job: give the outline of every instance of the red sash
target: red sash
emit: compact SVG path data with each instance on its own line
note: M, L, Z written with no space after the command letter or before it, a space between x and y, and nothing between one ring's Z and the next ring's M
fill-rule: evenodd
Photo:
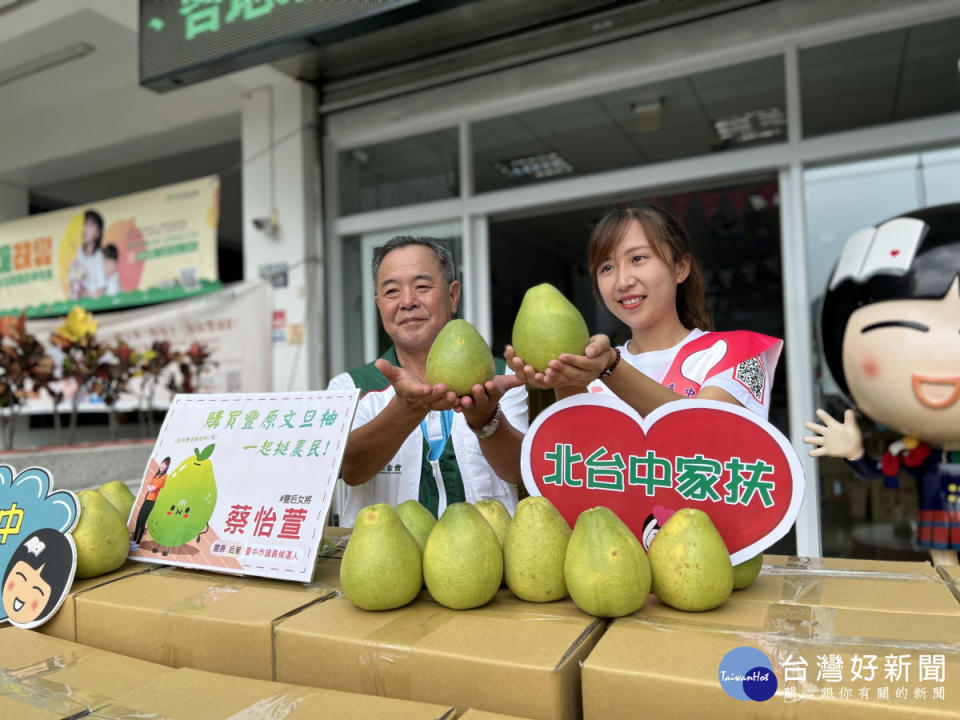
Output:
M750 331L732 331L728 332L709 332L683 346L678 353L660 384L676 392L691 397L695 396L707 379L742 364L742 373L738 372L736 377L754 396L758 402L762 402L766 384L763 354L775 347L778 356L782 340Z

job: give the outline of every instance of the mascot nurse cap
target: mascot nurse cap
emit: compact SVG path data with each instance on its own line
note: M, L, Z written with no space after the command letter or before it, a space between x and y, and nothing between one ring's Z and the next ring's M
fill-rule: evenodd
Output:
M850 236L833 272L824 299L820 326L823 351L836 383L865 415L903 435L879 460L867 456L853 410L847 409L842 424L821 409L816 414L823 424L807 422L806 427L817 434L803 440L817 446L810 455L844 457L861 478L883 477L887 487L896 487L901 468L916 479L918 492L917 546L930 549L938 562L956 564L955 550L960 549L960 203L916 210Z

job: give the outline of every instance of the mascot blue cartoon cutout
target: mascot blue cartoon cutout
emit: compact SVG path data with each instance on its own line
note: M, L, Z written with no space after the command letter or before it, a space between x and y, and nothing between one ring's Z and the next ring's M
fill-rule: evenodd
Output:
M867 456L853 410L846 410L842 423L821 409L816 412L821 423L804 423L815 434L804 441L815 446L810 455L843 457L861 478L882 477L887 487L896 487L901 469L916 478L918 493L916 546L930 550L938 562L956 563L956 550L960 549L960 205L947 205L914 211L851 235L833 272L824 299L821 320L822 347L831 372L838 385L865 415L902 435L880 459Z
M0 591L0 622L7 621L21 628L32 628L44 623L59 609L73 581L76 567L76 551L71 534L79 517L77 497L70 491L52 491L52 479L47 471L41 468L28 468L15 476L12 467L0 465L0 575L4 579Z

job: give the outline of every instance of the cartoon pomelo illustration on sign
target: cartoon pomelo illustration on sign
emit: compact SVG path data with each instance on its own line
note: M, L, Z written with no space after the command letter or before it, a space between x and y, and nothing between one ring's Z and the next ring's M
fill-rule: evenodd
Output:
M201 451L195 448L194 455L183 460L169 476L158 495L153 509L147 521L147 530L158 545L167 548L160 552L166 556L171 548L178 547L200 537L206 530L217 501L217 490L213 468L210 458L215 448L212 443Z
M47 470L38 467L29 468L16 475L10 466L0 465L0 575L3 581L0 591L0 622L7 621L21 628L37 627L51 617L61 605L73 581L76 568L76 551L71 534L79 517L79 506L76 496L70 491L52 491L53 481Z
M703 400L680 400L665 404L643 419L623 401L607 395L582 394L557 402L539 415L524 438L521 458L524 483L530 494L549 498L572 527L582 511L601 505L612 509L647 547L657 528L679 509L696 508L705 512L721 534L734 564L746 561L784 536L794 524L803 498L803 477L798 457L787 439L773 426L735 404Z

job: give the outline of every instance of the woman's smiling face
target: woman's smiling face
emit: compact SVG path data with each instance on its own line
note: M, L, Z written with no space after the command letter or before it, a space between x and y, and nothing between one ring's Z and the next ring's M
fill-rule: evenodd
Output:
M676 315L677 285L684 280L689 272L689 261L680 261L673 268L661 258L639 222L633 221L620 241L609 255L597 267L597 282L600 293L608 309L631 329L647 329L665 318Z
M905 434L913 435L933 445L954 449L960 446L960 279L955 279L944 298L937 300L916 299L884 301L858 308L850 317L843 340L842 361L851 396L861 410L872 419Z

